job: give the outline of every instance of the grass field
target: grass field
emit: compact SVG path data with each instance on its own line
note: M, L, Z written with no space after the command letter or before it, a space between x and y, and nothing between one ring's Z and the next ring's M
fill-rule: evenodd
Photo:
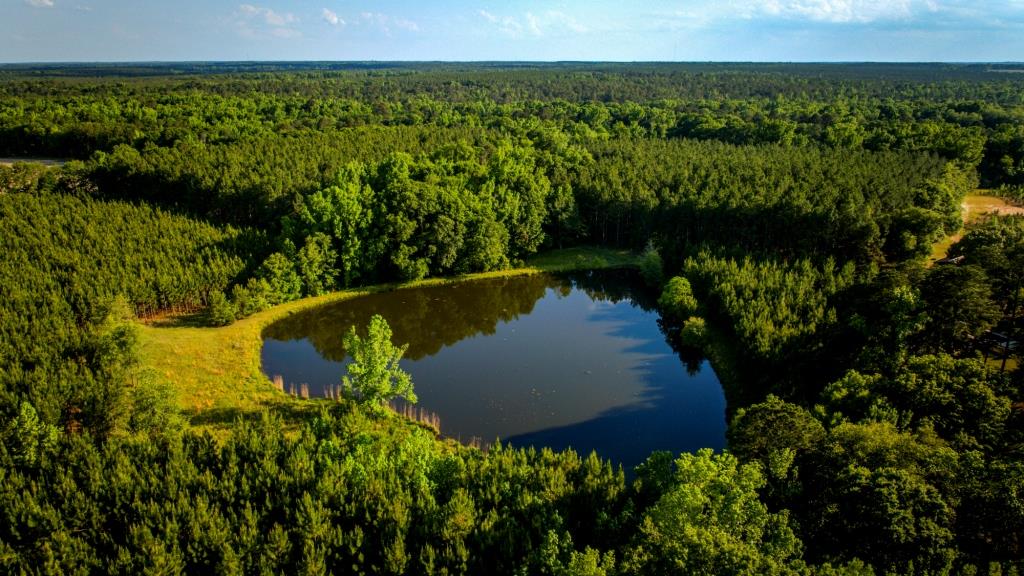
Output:
M140 371L173 389L179 404L194 426L219 430L239 418L255 418L265 409L280 414L288 421L295 421L294 416L318 409L319 402L296 399L277 390L261 370L260 353L264 328L278 319L302 310L375 292L480 279L569 270L636 266L639 256L627 251L584 247L547 252L529 260L524 267L451 278L430 279L404 284L390 284L342 291L283 304L224 327L203 327L195 317L167 318L140 324Z

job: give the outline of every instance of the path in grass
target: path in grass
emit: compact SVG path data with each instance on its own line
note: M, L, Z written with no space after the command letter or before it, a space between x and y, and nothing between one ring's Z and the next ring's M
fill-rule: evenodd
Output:
M988 195L986 190L977 190L975 194L967 196L962 204L962 217L964 224L964 228L952 235L934 244L929 262L932 263L947 256L950 247L962 238L966 228L983 216L990 214L1008 215L1015 214L1024 214L1024 208L1012 205L1002 198Z
M306 412L316 407L316 403L295 399L277 390L262 372L260 362L263 329L276 320L304 309L351 298L373 292L477 279L571 270L636 266L639 257L627 251L592 248L573 248L544 253L530 259L525 267L453 278L429 279L401 285L384 285L342 291L318 297L289 302L223 327L206 327L189 325L189 318L170 318L140 325L140 368L142 372L175 390L179 404L195 426L220 428L240 417L250 417L268 409L285 415Z

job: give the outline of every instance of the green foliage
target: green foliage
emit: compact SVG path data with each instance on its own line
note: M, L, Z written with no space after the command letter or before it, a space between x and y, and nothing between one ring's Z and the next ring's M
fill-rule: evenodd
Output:
M649 243L645 249L639 264L641 274L647 284L653 288L661 289L665 282L664 275L664 271L662 258L653 244Z
M1001 331L1008 332L1019 341L1024 337L1020 323L1015 321L1024 303L1024 217L990 218L972 230L951 249L951 254L964 257L965 261L983 269L991 285L991 296L1000 308L1005 319L1000 327Z
M923 270L917 262L933 240L960 227L960 200L980 183L1014 195L1024 182L1022 79L978 65L804 65L686 64L348 67L325 64L199 64L176 65L171 77L160 66L0 69L0 153L82 158L58 169L18 163L0 172L0 518L0 571L67 573L375 573L444 574L775 573L1010 573L1023 558L1021 371L984 364L986 329L1021 339L1024 219L992 218L971 229L952 250L966 265ZM697 346L713 326L738 376L729 385L731 456L653 454L631 482L598 457L496 446L486 453L454 446L396 418L367 418L393 396L415 397L386 323L374 320L365 339L350 331L345 343L356 360L344 382L353 401L289 429L273 418L238 423L224 439L197 435L182 424L173 393L136 366L132 319L204 309L219 324L290 300L343 287L501 269L546 247L588 243L637 251L654 239L642 266L653 285L674 273L659 304L682 325L682 342ZM412 309L395 332L422 329L422 314ZM497 318L523 308L514 301Z
M274 573L300 571L438 574L519 573L607 574L615 565L613 552L598 552L599 541L580 526L600 527L602 514L615 509L625 491L623 475L595 458L581 458L571 451L560 453L495 447L488 453L444 445L416 426L397 426L381 431L363 413L344 402L304 424L299 432L287 433L279 420L265 416L253 422L240 422L222 442L194 433L112 438L104 447L63 434L39 453L36 467L11 460L7 435L0 451L4 481L0 485L0 513L19 520L0 525L4 553L0 558L5 571L13 573L26 566L48 565L58 572L164 569L193 573L209 571ZM568 535L559 540L550 559L540 552L552 543L548 534L565 534L570 528L578 535L578 551ZM30 487L51 475L61 482L45 492Z
M921 296L924 301L930 348L933 352L961 348L971 339L976 338L993 326L1000 316L999 309L991 297L991 287L984 271L975 265L961 266L941 266L931 269L921 284Z
M130 393L130 402L131 408L127 423L127 429L132 432L144 432L160 434L174 433L184 427L185 421L181 416L174 390L168 386L158 383L148 374L144 373L133 386Z
M898 431L892 423L873 422L862 424L841 424L831 431L826 442L802 467L805 486L821 486L810 494L803 533L815 555L845 559L863 557L881 571L904 573L911 571L948 572L956 555L953 540L953 509L950 497L943 489L952 479L957 469L957 454L926 429L914 433Z
M1004 375L989 371L982 361L974 359L955 359L947 355L912 358L906 369L884 388L884 394L896 408L912 413L919 421L932 423L938 433L956 444L967 443L964 447L993 449L1003 439L1004 426L1009 422L1011 398L1002 395L1009 391Z
M7 232L0 237L0 252L6 255L0 268L0 358L0 389L5 407L17 406L22 400L31 402L45 422L77 428L96 426L95 431L106 434L116 427L121 417L105 416L108 407L123 406L125 365L132 363L130 316L189 310L202 306L210 292L221 289L245 266L234 245L244 233L219 227L143 205L99 201L60 194L1 194L0 221Z
M825 389L821 414L836 425L818 450L804 451L797 460L804 475L803 494L813 496L803 520L810 523L810 549L844 558L868 558L878 569L900 572L914 570L949 571L955 559L954 536L970 543L971 559L981 566L1008 558L1007 551L1015 546L997 537L999 553L980 545L979 534L994 534L995 526L1016 526L1021 516L985 495L981 484L1005 482L1013 465L984 454L1001 454L1012 437L1006 434L1010 417L1010 388L1004 374L986 368L982 361L941 356L913 356L892 375L851 372ZM845 541L857 542L857 548L846 548ZM798 502L801 496L794 493L789 502ZM863 549L874 550L870 556L861 554ZM812 489L817 484L828 489ZM950 519L956 517L956 529Z
M374 198L373 191L362 182L363 166L351 164L338 174L337 185L300 197L295 207L296 219L295 232L312 236L319 234L331 240L331 252L334 252L339 274L337 280L342 286L351 286L360 276L373 268L372 263L363 262L363 243L371 224ZM286 220L285 226L286 230L290 227ZM327 264L335 264L327 259Z
M494 199L497 219L509 231L510 255L515 258L521 258L536 251L544 240L543 226L548 204L547 199L551 192L550 181L537 165L534 151L522 147L502 145L495 152L488 167L488 175L494 189L486 189Z
M3 442L5 453L9 455L15 464L22 467L31 468L36 466L39 461L41 454L52 450L58 442L58 431L54 426L43 423L30 403L22 402L17 417L9 422L0 433L0 438Z
M245 285L237 284L232 287L231 298L237 311L236 317L243 317L271 308L271 287L267 280L262 278L250 278Z
M216 326L224 326L229 325L235 321L236 317L236 305L230 302L224 294L224 293L218 290L210 294L209 301L209 312L210 322Z
M916 342L925 327L925 311L918 289L906 275L893 271L885 271L867 285L867 295L863 303L848 321L851 328L859 333L865 340L865 345L860 352L863 363L868 366L875 366L891 370L897 369L905 363L907 355L914 351Z
M333 288L337 274L334 265L336 255L332 247L330 238L324 234L318 233L306 238L305 243L297 255L297 268L303 284L305 294L315 296L328 292Z
M940 240L945 232L941 215L927 209L915 207L910 207L896 214L891 218L887 245L884 248L887 255L892 259L901 260L927 257L931 252L931 245ZM956 231L958 224L952 231Z
M960 549L972 560L982 567L992 564L1006 566L1018 566L1024 549L1020 537L1024 529L1024 496L1020 488L1024 483L1024 466L1021 462L980 457L976 454L970 454L964 459L962 475L965 479L957 514L957 533L960 540Z
M1002 124L990 136L986 146L985 162L989 170L1003 175L1004 184L1020 186L1024 184L1024 131L1020 124Z
M386 403L399 396L411 404L417 401L410 376L398 364L407 349L407 345L395 346L391 341L392 332L385 319L379 315L373 315L368 326L366 337L360 337L354 325L345 336L344 343L345 349L352 359L347 368L347 374L341 379L345 393L375 411L380 411Z
M683 320L693 315L698 311L699 305L694 295L689 281L683 277L676 276L670 279L663 289L658 301L659 307L668 315L678 320Z
M624 560L625 572L633 574L666 573L706 574L797 573L795 562L801 554L800 543L789 526L787 515L770 513L758 498L758 491L765 484L757 465L741 464L729 454L714 456L710 450L702 450L695 454L683 454L676 461L672 485L645 514L635 543Z
M877 374L868 376L852 371L841 380L828 386L823 396L824 405L831 414L853 420L885 420L893 423L915 426L928 425L948 441L962 450L975 449L992 450L999 446L1011 417L1011 398L1005 395L1011 390L1005 374L990 372L982 361L975 359L956 359L946 354L937 356L914 356L893 376L887 377Z
M19 163L9 165L0 164L0 193L30 193L42 188L52 187L54 182L47 182L53 175L51 170L44 165L33 163Z
M269 288L267 296L268 302L273 305L294 300L300 297L302 292L302 281L295 269L295 264L286 256L279 252L275 252L266 259L261 266L259 274L261 279L265 280Z
M555 531L549 531L538 554L542 557L542 564L539 574L549 574L553 576L607 576L615 573L615 557L613 552L603 553L587 546L582 552L572 549L572 537L567 532L561 539Z
M743 349L752 357L764 359L780 356L787 346L804 337L815 333L838 321L837 312L829 303L830 297L853 283L855 268L851 263L839 269L831 259L819 268L807 260L789 264L770 261L756 261L748 257L742 261L714 257L702 252L698 257L687 260L684 266L687 277L693 279L698 293L707 295L706 301L712 311L727 318ZM673 286L674 278L665 290L667 294Z
M766 463L773 453L787 450L799 453L814 449L823 441L825 434L823 426L806 410L796 405L784 401L770 394L764 402L740 409L736 413L728 432L729 446L731 451L746 461L756 460Z
M707 343L708 336L706 322L703 317L691 317L684 321L683 325L680 331L680 342L685 346L697 349L702 349Z
M894 424L898 423L898 416L884 397L879 394L880 383L882 379L881 375L864 375L852 370L839 380L828 385L822 395L823 403L833 418L838 419L846 418L855 421L865 419L889 421Z
M655 451L650 454L644 462L635 468L636 478L633 483L632 488L637 492L638 500L644 508L652 505L673 485L674 473L674 457L672 453L667 451Z
M413 157L407 154L393 154L375 163L351 163L338 174L336 185L298 198L294 215L283 220L284 232L300 245L315 237L321 252L330 256L324 263L331 266L337 261L338 273L325 268L324 281L336 279L345 286L358 280L415 280L430 275L487 271L507 266L511 258L532 253L539 245L540 231L535 228L547 217L544 197L530 197L532 189L523 178L541 178L529 150L505 160L503 170L485 178L486 167L474 157L459 157L453 163L443 150L430 157ZM520 216L529 221L523 230L525 244L519 247L508 232ZM521 178L512 188L505 179Z
M805 456L820 446L826 436L825 428L804 408L770 395L762 402L737 411L727 431L729 449L743 461L760 463L767 482L763 495L768 504L783 507L795 507L803 488L799 468Z

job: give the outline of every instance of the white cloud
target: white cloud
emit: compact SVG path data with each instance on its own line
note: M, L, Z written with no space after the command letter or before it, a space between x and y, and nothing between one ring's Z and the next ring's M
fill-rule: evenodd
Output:
M880 21L908 20L923 12L932 13L947 9L949 2L942 0L729 0L715 1L706 0L687 4L686 8L669 13L654 14L659 20L657 28L673 29L702 27L714 21L741 19L748 20L771 18L786 20L801 20L828 23L868 23Z
M521 34L523 26L516 18L508 16L499 17L485 10L479 10L478 13L480 17L497 28L499 32L508 36L517 37Z
M762 16L836 23L848 23L852 22L865 23L880 20L906 19L912 16L916 4L933 11L939 8L934 0L751 0L743 2L727 2L728 9L716 15L723 17L736 16L747 18Z
M334 12L326 8L324 8L322 12L322 18L328 23L334 26L343 26L347 23Z
M537 14L530 12L525 13L522 17L510 16L499 16L484 10L480 10L476 13L488 23L492 25L501 33L511 37L519 37L526 33L533 36L540 37L551 33L562 34L569 33L582 34L588 32L588 28L573 17L560 11L548 11Z
M785 15L808 18L812 20L841 23L850 22L869 22L881 19L896 19L909 17L911 13L911 0L870 1L866 0L795 0L787 2L780 2L772 0L773 7Z
M526 26L528 30L531 34L535 36L539 36L543 35L538 18L528 11L525 16L526 22Z
M47 8L54 6L54 0L25 0L27 4L28 4L34 7Z
M574 18L562 12L556 11L550 11L546 13L548 18L554 25L563 27L569 31L582 34L588 32L588 28L580 23Z
M294 27L301 20L291 12L279 13L269 8L246 4L241 4L238 8L238 16L237 23L240 35L250 38L255 38L268 35L279 38L295 38L303 36L301 31Z
M363 23L375 26L382 30L386 34L390 34L393 27L413 32L421 31L417 22L408 19L392 17L386 14L370 12L363 12L359 15Z
M394 25L399 28L415 32L419 31L420 29L417 23L414 21L402 18L393 19Z
M278 13L271 9L247 4L243 4L238 7L244 16L248 17L261 19L269 26L283 27L292 24L298 23L300 19L291 13Z

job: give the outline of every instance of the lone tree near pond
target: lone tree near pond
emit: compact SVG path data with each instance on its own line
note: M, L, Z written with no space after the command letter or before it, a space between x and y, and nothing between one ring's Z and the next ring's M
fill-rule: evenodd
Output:
M343 389L346 395L376 411L382 410L385 404L396 397L401 397L412 404L417 402L410 375L398 365L408 346L396 346L391 342L392 332L386 320L381 315L374 315L369 322L367 337L363 338L358 335L354 325L344 337L344 348L352 358L347 374L342 379Z

